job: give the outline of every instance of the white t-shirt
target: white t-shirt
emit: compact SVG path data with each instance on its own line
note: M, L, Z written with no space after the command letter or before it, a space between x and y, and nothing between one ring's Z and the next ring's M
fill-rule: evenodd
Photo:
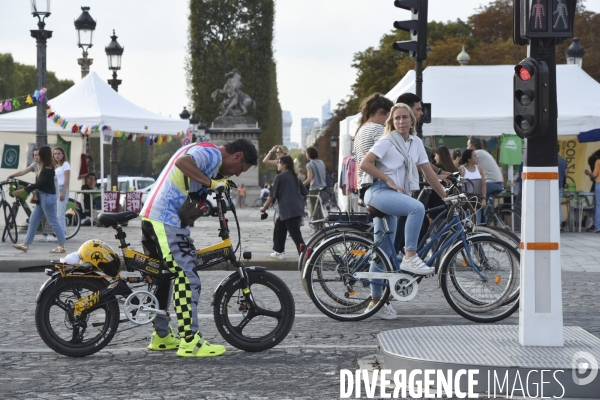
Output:
M377 168L392 179L394 183L400 187L404 188L405 177L407 169L405 163L405 159L393 144L392 146L388 140L384 141L378 140L369 151L377 156L377 160L376 164ZM405 142L408 154L417 166L424 164L429 163L428 157L421 139L414 135L409 135L409 139Z
M70 171L71 169L70 165L68 161L65 161L62 165L56 168L55 167L55 172L57 180L59 186L64 186L65 180L65 171Z
M484 150L480 149L476 150L478 158L478 165L482 167L485 177L487 183L503 183L503 178L502 173L498 165L491 154Z

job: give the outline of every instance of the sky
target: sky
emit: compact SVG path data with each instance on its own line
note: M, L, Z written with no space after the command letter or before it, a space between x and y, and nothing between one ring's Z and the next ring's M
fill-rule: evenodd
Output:
M183 107L189 104L185 71L188 25L188 0L159 1L155 0L54 0L51 4L52 15L46 20L46 29L53 31L53 37L48 41L47 69L56 73L58 79L70 79L76 82L82 77L77 60L81 55L73 22L81 13L80 6L90 6L90 14L97 22L93 45L89 52L89 57L95 59L91 69L107 80L111 77L103 47L110 43L111 30L115 29L118 42L125 48L118 77L122 82L118 92L134 103L156 113L177 118ZM410 19L410 12L394 7L393 0L276 0L274 52L277 68L279 99L283 109L292 113L292 141L299 141L301 118L321 118L321 106L330 100L333 107L349 95L357 73L351 65L354 54L371 46L377 47L381 37L391 31L394 20ZM31 15L30 1L2 1L0 12L0 53L11 53L16 62L36 65L36 45L28 30L37 29L37 19ZM428 21L465 20L481 6L491 3L486 0L429 0ZM586 7L591 11L600 12L600 0L587 0Z

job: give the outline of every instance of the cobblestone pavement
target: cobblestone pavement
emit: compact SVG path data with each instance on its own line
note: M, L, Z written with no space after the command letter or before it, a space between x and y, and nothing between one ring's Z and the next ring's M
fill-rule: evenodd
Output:
M339 369L357 369L357 359L376 353L376 335L383 330L420 326L470 324L449 308L434 279L427 279L420 285L418 297L410 303L392 302L400 317L391 321L374 319L353 323L336 322L319 313L303 290L297 272L276 271L293 292L296 304L296 319L290 335L276 348L260 353L246 353L226 345L228 352L222 357L210 359L180 359L172 352L163 353L146 351L151 331L149 326L135 327L130 323L123 323L110 345L95 355L78 359L61 356L48 349L37 334L34 321L35 295L46 276L42 273L5 273L0 275L0 324L4 327L0 342L0 399L288 399L339 399ZM600 273L569 272L563 274L564 325L578 325L600 338L600 316L597 308L600 285ZM203 290L198 311L202 334L208 341L224 344L215 327L209 302L213 289L228 271L206 271L201 273ZM516 314L500 323L519 324Z

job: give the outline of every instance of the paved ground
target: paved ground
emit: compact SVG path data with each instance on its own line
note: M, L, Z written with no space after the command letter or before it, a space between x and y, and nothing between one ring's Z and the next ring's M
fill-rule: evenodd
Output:
M130 323L123 323L110 345L95 355L81 359L60 356L46 347L37 334L34 321L35 294L46 277L43 273L5 273L0 276L0 301L3 306L0 312L0 322L4 333L0 338L0 398L5 399L145 399L150 398L171 399L339 399L339 369L356 369L358 359L376 353L376 334L384 330L420 326L471 324L452 311L433 279L425 280L420 287L418 297L411 303L393 303L400 317L392 322L374 319L353 323L343 323L332 320L319 313L303 290L297 272L276 271L292 290L296 305L296 320L290 335L277 348L261 353L246 353L227 346L228 352L218 359L181 360L172 353L158 353L145 350L151 333L151 327L135 327ZM597 308L600 277L599 273L569 272L563 274L564 325L579 325L600 338L600 315ZM201 273L203 290L198 311L203 335L210 341L224 343L215 327L209 302L212 290L227 273L223 271L206 271ZM518 324L517 314L501 323Z
M269 257L272 250L273 221L271 211L268 219L261 221L259 212L251 207L238 211L242 236L242 250L247 251L252 251L253 259L248 265L261 265L273 270L297 270L295 246L292 240L288 238L286 248L288 256L286 260L275 260ZM563 271L600 272L600 254L597 250L600 246L600 234L588 233L576 233L562 232L561 237L561 266ZM13 248L10 241L0 243L0 272L14 272L23 271L35 266L46 265L52 260L58 259L57 255L52 255L48 252L55 247L56 243L38 242L39 234L26 254ZM114 232L111 228L81 227L79 233L67 242L67 252L76 251L83 242L92 239L103 239L116 249L118 244L114 236ZM214 216L198 220L195 227L190 229L197 248L203 247L218 242L218 220ZM140 220L136 219L130 222L128 227L124 228L132 248L142 250L140 239ZM234 244L238 242L233 216L230 212L226 214L230 222L231 237ZM303 236L306 241L312 234L311 228L306 224L302 229ZM25 233L19 233L19 243L24 241Z

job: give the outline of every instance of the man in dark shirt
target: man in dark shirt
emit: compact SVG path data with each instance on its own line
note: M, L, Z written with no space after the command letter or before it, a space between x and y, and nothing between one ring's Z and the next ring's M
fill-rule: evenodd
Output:
M96 193L92 194L93 207L98 210L101 209L101 194L99 191L99 186L96 182L96 177L94 173L89 173L85 178L85 184L80 188L83 190L91 190L98 191L97 195ZM81 225L91 225L91 215L90 194L84 194L84 210L85 218L82 220Z

